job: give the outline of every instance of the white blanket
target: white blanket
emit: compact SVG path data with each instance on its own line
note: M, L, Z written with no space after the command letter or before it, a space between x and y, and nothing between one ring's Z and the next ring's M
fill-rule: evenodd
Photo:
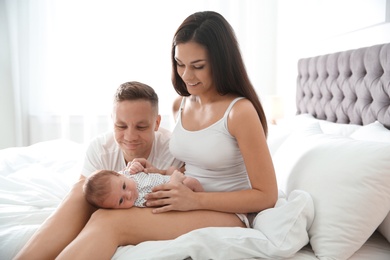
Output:
M83 146L66 140L56 140L37 144L29 147L4 149L0 151L0 259L11 259L26 242L43 222L56 208L80 174L80 167L85 150ZM314 216L314 209L312 200L308 193L301 191L294 191L287 197L281 193L275 208L263 211L255 219L253 229L241 228L206 228L193 231L176 239L167 241L151 241L142 243L136 246L119 247L113 259L184 259L188 258L197 259L241 259L291 257L309 241L307 231L311 224Z
M266 210L258 214L254 222L254 228L205 228L193 231L181 236L176 239L168 241L151 241L142 243L128 250L125 248L119 248L114 259L184 259L188 258L197 259L233 259L266 258L286 258L291 257L310 241L306 231L311 225L314 215L314 210L311 198L305 191L293 191L287 199L283 195L279 198L275 208Z

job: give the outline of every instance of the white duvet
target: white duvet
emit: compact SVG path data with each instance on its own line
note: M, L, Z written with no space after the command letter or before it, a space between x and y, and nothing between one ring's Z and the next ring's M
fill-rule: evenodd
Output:
M78 177L85 149L82 145L65 140L55 140L36 144L28 147L14 148L0 150L0 259L4 260L11 259L16 254L48 216L52 213ZM152 241L133 246L119 247L113 259L183 259L187 258L198 259L245 259L283 257L290 257L308 243L307 227L312 223L314 211L311 197L304 191L295 191L287 198L281 194L276 207L263 212L256 217L253 229L237 228L206 228L193 231L174 240L164 241Z

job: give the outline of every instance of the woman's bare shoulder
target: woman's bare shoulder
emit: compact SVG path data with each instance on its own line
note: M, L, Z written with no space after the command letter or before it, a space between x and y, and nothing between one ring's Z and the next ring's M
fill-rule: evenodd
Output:
M246 114L250 111L255 111L255 109L251 101L245 98L242 98L237 101L232 108L231 113L234 117L235 113L237 115Z
M230 112L228 117L228 121L229 129L233 135L238 130L240 130L248 128L248 127L253 128L254 126L261 127L258 115L256 110L254 106L250 100L244 98L237 101L232 108ZM255 124L255 122L258 122L259 124Z
M172 112L175 119L176 119L178 111L179 111L183 97L182 96L178 96L178 98L177 96L173 102L172 111Z

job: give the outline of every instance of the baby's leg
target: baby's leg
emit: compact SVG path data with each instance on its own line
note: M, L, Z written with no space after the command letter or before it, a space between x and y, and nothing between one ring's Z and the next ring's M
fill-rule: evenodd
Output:
M200 192L204 191L204 190L200 182L196 179L191 177L185 176L185 180L183 181L183 185L184 184L188 187L195 192Z
M183 183L186 178L183 173L177 170L174 170L170 177L170 182L179 182Z
M175 170L172 174L170 178L170 182L181 182L192 190L196 192L204 191L203 187L202 186L198 180L194 178L186 176L181 172L177 170Z

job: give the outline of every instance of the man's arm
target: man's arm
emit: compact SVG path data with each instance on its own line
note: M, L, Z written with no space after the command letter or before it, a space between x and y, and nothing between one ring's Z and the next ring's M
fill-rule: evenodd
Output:
M55 259L59 254L80 232L82 230L92 214L96 209L85 200L82 189L85 177L81 175L79 181L74 184L71 190L64 199L55 211L40 227L34 234L14 259L27 259L32 260Z

